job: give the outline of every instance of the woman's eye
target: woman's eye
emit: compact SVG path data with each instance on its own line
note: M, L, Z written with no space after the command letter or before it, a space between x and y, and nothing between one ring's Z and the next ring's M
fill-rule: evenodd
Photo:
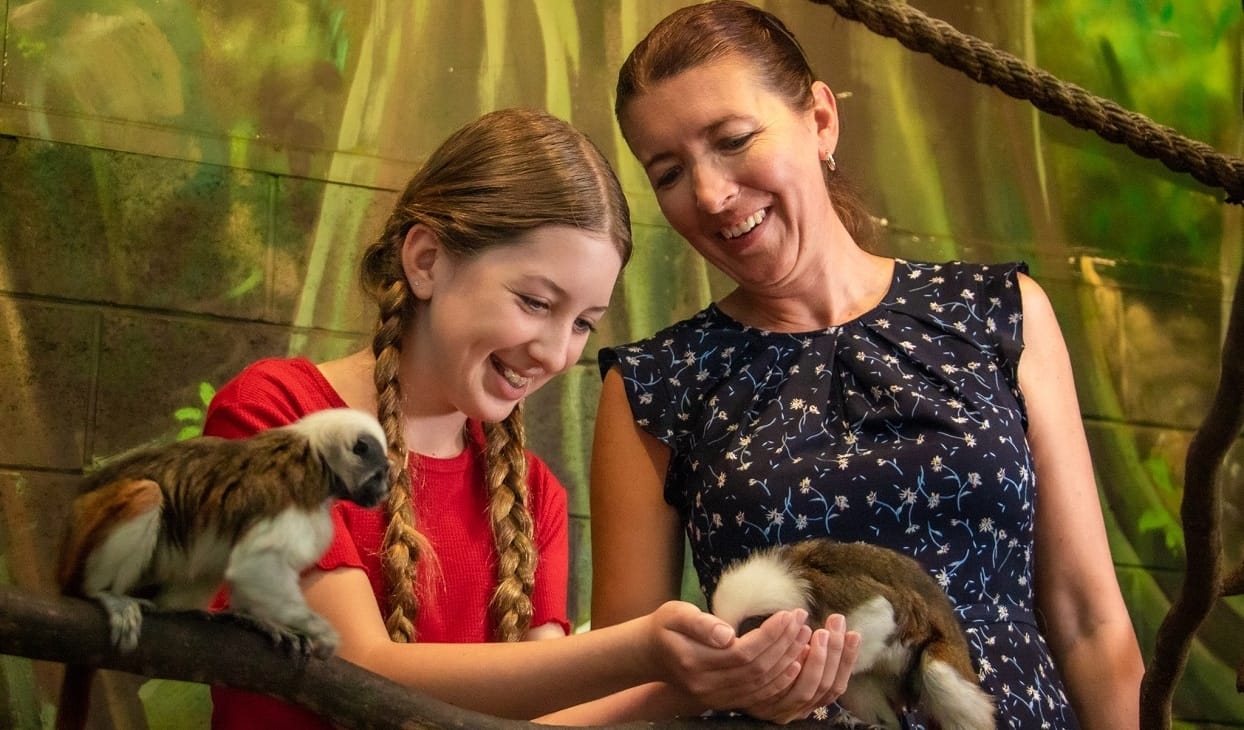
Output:
M663 172L654 178L653 185L654 189L662 189L671 186L677 179L680 172L680 168L674 167Z
M722 143L723 148L730 150L737 150L743 148L750 141L753 136L753 133L747 133L747 134L726 138Z

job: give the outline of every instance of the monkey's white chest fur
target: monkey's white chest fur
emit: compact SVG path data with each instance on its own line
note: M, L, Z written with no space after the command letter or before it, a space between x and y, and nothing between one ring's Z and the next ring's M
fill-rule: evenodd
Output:
M300 572L311 565L323 554L332 539L333 528L327 504L311 510L290 506L257 521L233 543L213 529L199 532L184 546L161 537L161 509L152 510L119 526L87 558L83 594L98 598L114 608L114 635L123 650L134 647L142 623L138 606L119 599L145 584L158 587L151 601L159 608L173 610L203 609L225 581L230 585L230 610L250 616L261 623L288 628L307 637L316 653L325 654L336 648L337 636L327 623L307 607L298 582Z
M905 706L919 710L944 730L992 730L995 726L993 700L979 685L973 673L967 647L948 600L934 581L913 561L883 548L857 543L843 544L825 538L759 551L725 569L711 598L712 612L742 632L750 624L782 610L807 609L812 628L819 628L831 613L842 613L848 629L861 635L861 646L846 693L837 702L857 721L889 728L900 728L899 714Z

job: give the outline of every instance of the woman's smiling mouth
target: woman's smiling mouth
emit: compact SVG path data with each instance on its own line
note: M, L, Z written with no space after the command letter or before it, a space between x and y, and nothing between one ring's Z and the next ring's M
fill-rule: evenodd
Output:
M766 209L760 209L752 214L743 221L733 226L721 229L719 234L727 240L739 237L748 233L761 223L766 218Z

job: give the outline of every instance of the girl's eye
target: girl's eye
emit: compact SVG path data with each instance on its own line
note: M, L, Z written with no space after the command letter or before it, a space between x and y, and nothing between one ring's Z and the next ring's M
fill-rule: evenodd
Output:
M524 295L519 295L519 297L525 307L532 311L545 311L549 309L548 303L536 298Z
M592 334L596 332L596 325L592 322L588 320L580 318L575 321L574 326L577 333L584 334Z

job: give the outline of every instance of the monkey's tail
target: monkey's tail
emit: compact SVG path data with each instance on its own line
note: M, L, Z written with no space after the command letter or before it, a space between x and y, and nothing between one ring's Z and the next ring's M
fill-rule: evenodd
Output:
M937 646L929 646L921 655L917 682L920 709L943 730L996 730L994 700L973 677L966 677L950 663L938 657Z
M90 689L96 670L93 666L66 665L62 682L56 726L56 730L81 730L85 727L90 701Z

